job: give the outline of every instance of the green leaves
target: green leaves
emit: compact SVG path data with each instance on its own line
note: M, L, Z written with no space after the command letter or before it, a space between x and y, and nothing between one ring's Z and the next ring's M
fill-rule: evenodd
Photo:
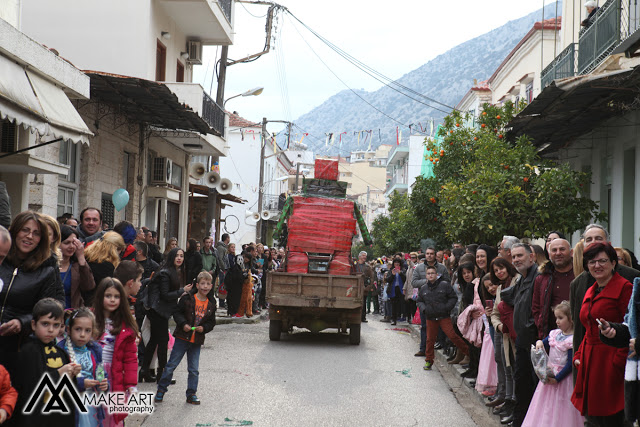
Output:
M583 227L594 219L603 219L597 204L587 196L591 176L579 171L573 171L567 164L559 165L539 157L536 148L525 135L514 141L507 141L505 127L524 105L507 102L501 107L485 104L483 113L476 119L456 111L444 119L444 124L440 127L438 141L426 140L427 160L432 162L435 177L426 179L418 176L410 198L405 195L394 195L390 203L389 216L374 222L374 237L377 246L385 253L418 248L419 239L432 238L441 245L452 241L496 243L505 234L527 237L541 237L553 229L571 233Z

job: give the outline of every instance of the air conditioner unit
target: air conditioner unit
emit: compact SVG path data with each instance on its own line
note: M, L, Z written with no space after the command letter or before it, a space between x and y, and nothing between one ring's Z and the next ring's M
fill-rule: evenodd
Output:
M189 56L187 60L188 63L202 65L202 42L194 40L189 40L187 48Z
M171 183L172 169L172 161L164 157L153 157L151 176L151 185L166 185Z

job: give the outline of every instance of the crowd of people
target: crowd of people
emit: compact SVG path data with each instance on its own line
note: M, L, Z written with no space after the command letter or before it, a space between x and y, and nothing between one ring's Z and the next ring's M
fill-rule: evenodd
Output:
M199 242L190 238L186 249L179 248L177 238L169 238L163 252L157 244L157 233L145 227L137 228L128 221L119 222L111 230L104 224L100 209L89 207L81 211L78 220L69 214L56 218L31 211L20 212L9 224L0 225L0 401L0 425L122 426L127 413L110 413L103 407L90 407L88 413L43 413L44 397L29 414L22 410L44 373L48 373L54 384L65 374L74 378L79 391L124 393L127 397L136 391L138 382L157 382L156 402L161 402L169 384L175 383L172 373L186 354L188 365L186 403L201 404L197 395L199 354L206 334L214 328L218 307L226 308L226 316L251 317L266 307L264 282L267 274L280 266L285 252L259 244L244 245L239 252L226 233L216 245L209 236ZM169 329L169 320L173 317L176 324L174 332Z
M595 223L586 227L581 240L573 247L560 231L548 232L544 246L522 242L515 236L506 236L495 246L488 244L454 244L452 249L438 250L434 248L379 258L359 268L366 276L365 313L380 314L382 322L409 322L420 325L421 338L419 350L414 356L425 358L424 370L432 370L436 349L442 349L449 364L461 364L465 369L461 376L471 378L471 384L487 398L486 404L504 425L523 426L555 425L572 426L616 426L633 425L640 409L639 368L635 347L638 325L637 311L640 305L640 267L634 253L628 249L612 247L607 230ZM361 252L359 264L366 264L366 252Z
M226 316L251 317L266 308L264 283L268 273L281 267L285 252L259 244L243 245L239 252L226 233L216 244L209 236L201 242L189 238L186 250L178 247L177 238L168 239L164 252L157 246L155 232L124 221L104 230L101 211L86 207L77 220L70 216L55 218L27 210L15 216L7 228L0 227L0 425L47 425L122 426L126 413L111 413L101 406L91 407L88 413L42 413L44 396L29 414L21 410L45 372L56 382L64 375L74 377L79 391L135 394L138 382L157 382L156 402L162 402L176 368L186 354L188 369L186 403L197 404L199 354L207 333L214 329L217 307L226 308ZM591 223L573 249L561 232L549 232L543 248L506 235L498 245L472 244L439 251L434 248L367 261L367 252L360 253L354 269L365 277L362 320L370 313L379 314L382 322L420 324L421 336L417 357L425 357L424 370L432 370L436 349L443 349L450 363L465 366L463 376L472 379L502 423L516 426L550 424L616 426L634 423L640 405L638 379L640 372L635 347L640 299L640 267L632 251L612 247L606 229ZM168 326L172 316L177 324L172 334Z

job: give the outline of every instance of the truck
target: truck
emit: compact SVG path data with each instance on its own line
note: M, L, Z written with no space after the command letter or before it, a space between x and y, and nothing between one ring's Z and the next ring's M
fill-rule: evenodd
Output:
M290 196L286 201L274 234L286 248L286 258L280 270L270 272L267 276L266 298L269 305L269 340L279 341L283 332L287 333L296 327L309 329L313 334L329 328L337 328L340 333L349 333L349 342L357 346L360 342L365 279L362 274L357 274L351 256L351 249L358 227L366 245L373 243L356 202L346 199L347 182L338 181L338 161L316 159L314 179L303 178L302 194Z

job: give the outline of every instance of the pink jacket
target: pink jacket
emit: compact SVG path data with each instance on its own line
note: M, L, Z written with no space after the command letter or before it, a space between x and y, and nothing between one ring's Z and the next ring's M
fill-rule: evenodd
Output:
M481 348L483 336L483 323L482 316L483 310L473 303L467 307L458 317L457 324L459 330L464 338L475 346Z

